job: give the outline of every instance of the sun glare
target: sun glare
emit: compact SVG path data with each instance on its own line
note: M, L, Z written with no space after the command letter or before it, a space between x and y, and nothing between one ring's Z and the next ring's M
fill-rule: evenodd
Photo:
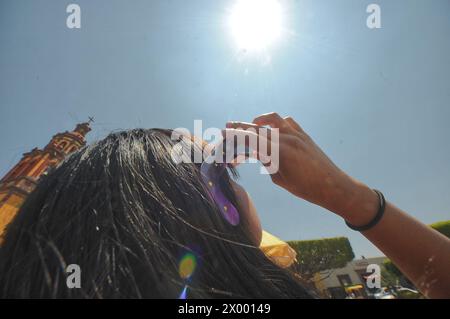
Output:
M239 50L258 51L265 49L279 38L282 32L282 9L280 3L276 0L238 0L231 9L229 20L229 26L233 37Z

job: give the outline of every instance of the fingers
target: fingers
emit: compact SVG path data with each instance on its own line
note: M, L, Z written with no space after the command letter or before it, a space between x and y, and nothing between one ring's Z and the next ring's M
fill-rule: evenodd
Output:
M271 113L267 113L259 116L254 119L253 122L254 124L263 126L265 125L269 125L269 126L281 129L286 127L286 123L285 122L278 113L273 112Z
M234 143L235 148L246 148L251 151L247 154L251 157L260 160L264 164L270 161L269 157L271 153L271 142L269 134L266 132L270 130L266 128L259 128L258 133L255 128L251 127L246 129L238 129L228 128L222 131L222 134L227 143Z
M300 128L298 124L290 117L281 118L277 113L269 113L256 117L253 121L253 123L251 123L240 121L230 121L226 123L226 127L228 128L243 129L254 128L256 129L264 127L269 126L277 128L286 127L286 123L287 124L291 125L296 128Z
M239 129L245 129L254 128L255 130L261 127L261 126L252 123L236 121L231 121L226 123L226 128Z
M304 132L300 125L290 116L286 117L284 119L293 129L297 131L297 132L304 133Z
M279 128L281 133L305 133L300 126L293 118L289 116L284 118L281 117L278 113L273 112L269 113L256 117L252 122L257 125L268 125L274 128Z
M239 129L244 130L253 129L259 133L261 129L267 129L267 124L273 128L278 128L281 133L293 134L302 136L307 135L303 130L299 124L290 116L285 117L281 118L279 114L274 112L261 115L255 118L252 123L237 121L230 121L226 123L226 128L233 129Z
M271 141L270 140L267 134L259 134L256 130L251 128L245 129L238 129L226 128L225 130L221 130L225 140L230 141L238 141L236 147L242 146L246 147L250 147L256 150L258 143L262 143L271 144L267 142Z
M268 127L257 125L252 123L235 121L231 121L226 123L226 128L231 130L231 129L236 130L240 131L239 132L238 136L243 136L245 131L246 132L251 132L255 133L259 136L263 135L262 136L269 141L271 140L271 137L274 131L274 130Z

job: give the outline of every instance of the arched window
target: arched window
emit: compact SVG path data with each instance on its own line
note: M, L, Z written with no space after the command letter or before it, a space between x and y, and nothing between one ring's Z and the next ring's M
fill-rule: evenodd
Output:
M60 142L58 146L60 149L64 149L68 144L69 143L65 141L61 141L63 142Z

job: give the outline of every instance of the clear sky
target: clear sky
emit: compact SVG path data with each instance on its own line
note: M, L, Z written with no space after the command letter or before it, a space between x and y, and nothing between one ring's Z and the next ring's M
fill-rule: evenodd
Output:
M114 130L141 127L186 127L192 129L194 119L202 119L205 127L222 127L227 120L250 120L261 112L276 111L283 115L292 115L338 165L353 176L384 192L388 199L426 223L450 219L450 1L446 0L372 0L282 0L285 30L283 37L264 52L256 54L237 50L225 21L235 0L177 0L128 1L96 0L50 1L0 0L0 175L5 174L24 153L36 146L43 147L56 132L73 129L76 123L93 116L97 119L87 140L97 140ZM381 253L359 234L349 230L340 219L277 188L267 176L259 175L258 165L241 167L241 182L253 197L265 228L283 239L306 239L335 236L349 236L356 255L375 256ZM373 2L381 6L382 29L371 30L366 27L366 6ZM82 11L81 29L71 30L66 27L66 8L69 3L78 3Z

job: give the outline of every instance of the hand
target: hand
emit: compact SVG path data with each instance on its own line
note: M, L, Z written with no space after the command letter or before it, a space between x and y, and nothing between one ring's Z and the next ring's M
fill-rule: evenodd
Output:
M279 129L279 170L270 176L274 182L297 196L319 205L339 215L355 226L365 225L372 220L378 209L379 202L377 194L365 185L351 178L336 166L291 117L281 118L277 113L270 113L255 118L253 124L238 122L227 123L227 131L233 134L246 136L250 133L242 129L253 128L257 131L252 132L259 141L270 145L260 128L265 125ZM430 227L418 221L387 201L384 216L376 226L362 233L399 267L399 268L421 291L425 295L432 298L449 298L450 276L448 270L450 266L450 240Z
M279 168L277 172L271 175L273 182L299 197L328 209L343 217L353 224L359 225L369 221L376 211L378 203L377 195L365 185L353 179L338 168L291 117L282 118L276 113L270 113L256 117L252 123L238 122L228 122L226 133L237 134L249 134L245 129L252 128L257 130L263 126L279 129ZM259 140L265 137L258 135ZM368 214L363 214L365 209Z

